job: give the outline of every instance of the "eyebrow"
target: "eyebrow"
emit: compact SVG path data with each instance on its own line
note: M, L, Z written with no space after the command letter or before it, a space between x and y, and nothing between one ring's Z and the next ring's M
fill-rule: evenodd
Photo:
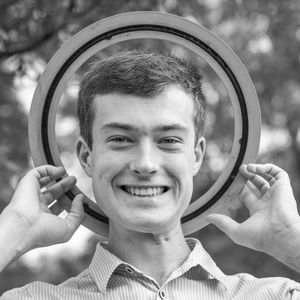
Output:
M113 122L111 123L107 123L100 127L105 130L108 129L118 129L128 131L138 131L138 127L129 124L117 122ZM169 131L173 130L178 131L183 131L183 132L187 131L187 127L176 123L172 124L158 124L154 126L154 131Z

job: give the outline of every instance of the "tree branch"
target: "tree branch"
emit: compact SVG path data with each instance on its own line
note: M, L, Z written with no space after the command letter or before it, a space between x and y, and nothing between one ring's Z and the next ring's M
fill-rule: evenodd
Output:
M75 2L74 0L70 0L68 6L64 11L63 15L61 19L64 20L59 25L54 27L50 32L49 29L46 33L41 36L20 47L17 47L14 49L9 50L5 51L0 51L0 61L14 55L23 53L31 51L43 44L52 38L57 32L65 27L68 22L68 18L71 14L75 6Z

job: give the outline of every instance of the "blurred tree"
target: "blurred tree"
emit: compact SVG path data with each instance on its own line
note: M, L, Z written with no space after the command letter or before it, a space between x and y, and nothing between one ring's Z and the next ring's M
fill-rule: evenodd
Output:
M274 162L289 171L296 198L300 199L300 186L297 184L300 178L300 133L299 129L300 101L300 2L296 0L285 1L277 0L260 1L256 0L189 0L61 0L0 0L0 135L1 139L0 152L0 164L2 172L0 182L0 212L10 197L14 183L15 176L27 168L29 154L26 129L26 115L14 94L15 80L27 74L37 80L41 71L37 65L37 61L47 62L61 44L74 34L86 26L105 17L122 12L141 10L151 10L168 12L186 17L212 30L226 41L235 51L243 61L253 80L260 100L263 123L263 139L273 135L266 148L262 148L258 160L262 162ZM211 254L226 272L231 273L244 271L260 276L281 275L299 280L299 275L265 255L233 245L229 239L211 225L194 235L201 239ZM208 137L219 147L218 141L226 134L231 122L224 123L219 120L214 120L214 130L207 129ZM12 280L21 264L17 264L0 275L0 282ZM27 277L8 287L1 284L0 294L6 289L36 278L37 274L32 275L31 270L26 270ZM211 111L224 115L224 106L216 105ZM63 280L76 270L68 273L61 267L59 279ZM239 210L237 216L241 220L246 217L244 210ZM87 264L89 257L80 258L82 268ZM58 282L51 277L44 276L43 280ZM211 184L211 177L205 185ZM71 113L67 109L64 114Z
M0 92L1 96L0 101L0 136L1 140L0 149L0 167L2 171L0 178L0 212L4 208L5 204L11 198L14 186L17 179L17 175L24 171L27 167L29 151L28 150L27 132L26 128L27 118L15 96L12 90L12 83L13 77L9 74L0 71Z

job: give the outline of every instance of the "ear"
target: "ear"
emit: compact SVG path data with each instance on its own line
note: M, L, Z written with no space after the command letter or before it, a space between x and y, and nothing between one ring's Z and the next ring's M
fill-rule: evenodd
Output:
M87 144L84 138L80 136L76 144L76 153L79 161L83 169L87 175L91 177L92 176L92 172L91 155L92 151L91 150Z
M195 160L193 168L193 176L195 176L198 172L202 164L206 148L206 141L204 137L199 137L195 146L194 151Z

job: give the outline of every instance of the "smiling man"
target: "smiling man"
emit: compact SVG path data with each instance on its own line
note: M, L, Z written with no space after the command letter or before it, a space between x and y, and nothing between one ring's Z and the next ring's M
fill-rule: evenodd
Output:
M180 220L190 201L193 189L193 177L199 171L205 150L205 140L203 136L206 102L201 87L201 76L197 69L183 60L164 54L141 51L119 53L97 62L83 78L79 95L78 110L81 136L77 143L77 154L80 162L87 175L92 177L93 191L98 205L109 218L109 237L106 243L99 244L89 268L77 276L57 286L39 281L5 293L1 299L239 299L300 299L300 284L287 279L277 278L258 279L248 274L229 276L222 273L202 247L198 240L184 237ZM240 199L250 211L250 217L242 225L223 215L210 215L208 219L224 231L236 242L269 254L299 271L300 261L298 253L300 246L300 219L287 174L276 165L250 165L241 167L240 173L248 180L240 195ZM10 203L0 217L0 269L4 268L10 261L32 248L67 241L84 218L81 195L74 198L71 210L65 220L53 215L47 206L75 184L74 177L67 177L41 193L41 188L64 174L64 169L51 166L43 166L31 170L20 183Z
M101 61L83 78L78 107L80 120L93 120L87 124L81 121L81 137L78 142L77 149L79 159L86 173L93 178L93 190L98 205L110 219L109 249L118 256L154 278L161 284L165 281L172 271L182 263L187 256L189 249L185 241L180 224L180 219L189 203L192 195L193 176L199 171L205 148L205 141L202 134L205 117L205 99L201 91L200 76L196 69L182 61L171 57L151 53L127 52L115 56L111 59ZM156 263L148 265L149 260ZM155 248L152 244L161 246ZM142 246L143 252L139 255ZM89 118L85 117L90 112ZM176 247L178 251L172 251Z

